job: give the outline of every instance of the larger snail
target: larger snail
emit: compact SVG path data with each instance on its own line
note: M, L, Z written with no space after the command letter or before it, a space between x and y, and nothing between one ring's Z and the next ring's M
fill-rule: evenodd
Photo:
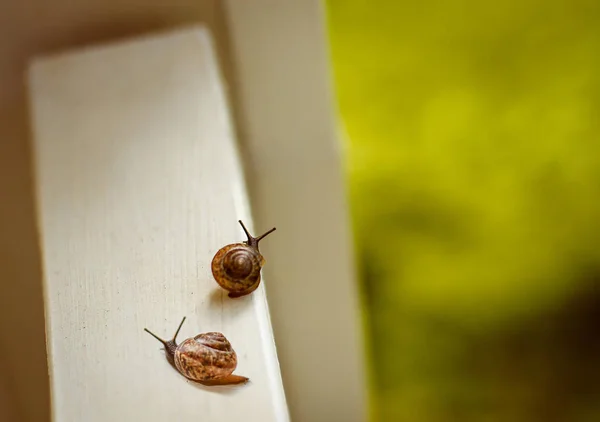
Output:
M240 219L239 222L243 229L247 237L247 241L227 245L218 250L212 261L211 267L214 278L221 287L229 292L229 297L234 298L240 297L251 293L259 286L261 279L261 270L266 261L259 251L258 242L277 229L275 227L258 237L252 237Z
M181 375L188 379L207 386L220 385L240 384L249 381L247 377L232 374L237 366L237 356L230 343L223 334L216 332L207 332L185 340L180 344L176 344L176 338L186 318L184 317L171 340L164 340L145 328L143 329L163 344L165 348L165 354L168 361Z

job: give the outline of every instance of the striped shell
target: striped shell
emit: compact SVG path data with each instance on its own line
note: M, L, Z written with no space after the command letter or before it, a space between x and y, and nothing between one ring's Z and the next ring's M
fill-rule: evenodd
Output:
M227 377L237 368L237 356L230 343L221 333L213 332L207 332L185 340L176 349L174 355L174 363L178 371L187 378L197 381L207 381Z
M233 293L240 293L245 292L256 286L260 283L261 277L260 272L265 263L265 260L258 250L244 243L236 243L225 246L218 251L213 258L211 266L213 275L218 284L223 288Z

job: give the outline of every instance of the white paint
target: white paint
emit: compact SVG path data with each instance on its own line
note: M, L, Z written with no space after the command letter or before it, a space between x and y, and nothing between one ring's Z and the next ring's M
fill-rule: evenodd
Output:
M238 110L250 184L254 214L261 226L278 225L277 236L285 238L285 245L273 240L260 247L269 261L264 271L268 280L266 284L282 373L292 419L299 422L359 422L368 419L363 328L353 256L354 248L346 196L341 143L336 128L335 101L332 91L323 2L316 0L258 0L250 1L226 0L226 7Z
M256 233L268 227L253 228L228 110L208 32L200 28L193 28L39 59L33 64L30 77L35 163L43 263L48 350L54 422L133 421L288 421L287 410L268 314L263 283L252 295L232 301L218 288L210 273L210 260L221 246L244 239L237 220L242 218ZM228 337L239 356L237 374L248 376L252 382L242 387L202 387L185 380L169 366L158 342L142 330L146 327L163 337L170 337L183 316L188 316L178 339L209 331L221 331ZM284 239L274 234L264 242L284 246Z

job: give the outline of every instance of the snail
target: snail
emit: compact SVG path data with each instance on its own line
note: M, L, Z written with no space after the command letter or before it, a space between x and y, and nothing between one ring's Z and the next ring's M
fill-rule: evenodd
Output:
M176 342L176 338L186 318L184 316L172 340L164 340L145 328L143 329L162 343L165 347L165 352L168 362L183 376L189 380L208 386L238 384L246 383L249 378L232 374L237 366L237 356L230 343L223 334L216 332L211 332L200 334L192 338L188 338L178 345Z
M260 272L266 261L259 251L258 242L277 229L273 228L255 239L248 231L240 219L239 222L243 229L247 237L247 241L227 245L218 250L213 259L211 266L213 275L218 284L224 289L229 291L229 297L234 298L240 297L251 293L259 286L261 279Z

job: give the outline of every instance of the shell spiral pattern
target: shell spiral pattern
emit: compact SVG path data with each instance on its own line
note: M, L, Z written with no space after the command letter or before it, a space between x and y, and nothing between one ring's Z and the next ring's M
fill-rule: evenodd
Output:
M193 380L213 380L229 376L237 368L237 356L230 343L221 333L212 332L197 335L196 337L188 339L181 343L175 353L174 360L175 365L179 372L186 377Z
M247 241L227 245L218 250L213 259L211 265L213 275L219 286L228 291L230 298L235 298L247 295L253 292L259 286L261 279L261 270L266 261L259 251L259 241L277 229L273 228L257 237L252 236L248 231L241 220L238 220L247 237Z
M231 292L243 292L248 290L253 286L259 284L261 276L260 273L265 261L263 257L257 249L249 248L245 243L238 243L224 246L218 251L213 259L211 267L214 278L221 287Z

